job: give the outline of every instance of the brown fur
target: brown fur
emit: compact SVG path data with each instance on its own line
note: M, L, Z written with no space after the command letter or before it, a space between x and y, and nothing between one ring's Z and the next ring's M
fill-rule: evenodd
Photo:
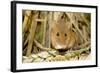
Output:
M56 49L69 49L74 47L77 46L78 40L77 34L73 31L72 30L70 26L71 23L70 22L66 22L66 23L62 21L58 22L60 23L57 22L52 25L51 32L51 40L52 46ZM58 48L55 46L60 45L60 47Z

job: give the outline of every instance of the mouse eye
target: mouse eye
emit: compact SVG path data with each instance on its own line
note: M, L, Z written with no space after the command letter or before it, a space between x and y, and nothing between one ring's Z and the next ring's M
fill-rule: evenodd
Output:
M56 35L59 36L59 32L58 31Z
M66 32L65 35L66 36L67 36Z

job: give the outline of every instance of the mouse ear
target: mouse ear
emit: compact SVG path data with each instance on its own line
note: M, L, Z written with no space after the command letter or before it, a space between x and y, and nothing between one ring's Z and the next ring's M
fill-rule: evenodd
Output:
M70 22L66 22L66 25L69 30L72 29L72 23Z
M52 29L55 25L56 27L57 21L53 20L50 26L50 29Z
M65 21L70 21L70 19L68 15L66 15L68 14L64 12L61 18L67 20Z
M69 22L70 20L69 15L68 17L67 13L63 12L64 13L60 13L58 17L58 21Z

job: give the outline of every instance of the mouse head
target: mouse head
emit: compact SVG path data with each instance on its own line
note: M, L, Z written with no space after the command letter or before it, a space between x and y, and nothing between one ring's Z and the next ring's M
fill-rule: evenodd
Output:
M65 20L61 19L61 20L54 22L54 23L51 28L51 40L52 46L56 49L64 49L68 46L66 44L66 40L67 40L69 36L70 26L71 23L68 21L66 22Z

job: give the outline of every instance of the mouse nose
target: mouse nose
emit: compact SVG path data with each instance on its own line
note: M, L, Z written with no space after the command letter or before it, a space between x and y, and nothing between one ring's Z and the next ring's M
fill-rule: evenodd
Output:
M66 47L66 45L62 45L61 49L65 49Z
M59 49L65 49L66 47L66 45L58 45L54 48Z

